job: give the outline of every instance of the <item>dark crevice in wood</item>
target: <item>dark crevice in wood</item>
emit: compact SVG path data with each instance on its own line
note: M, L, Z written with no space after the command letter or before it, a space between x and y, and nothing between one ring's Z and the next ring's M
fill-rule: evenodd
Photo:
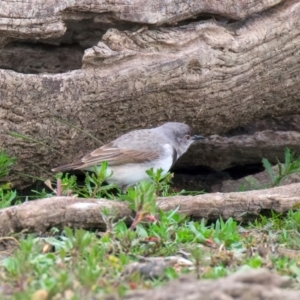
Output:
M128 22L123 22L109 23L106 19L106 23L96 23L92 18L81 20L65 20L67 29L64 35L56 39L30 39L19 41L15 41L8 44L0 51L0 69L12 70L24 74L33 74L48 73L53 74L62 73L82 68L82 58L85 50L94 46L98 43L109 28L115 28L121 31L127 30L134 31L139 29L141 25Z
M173 24L166 24L165 27L176 27L187 26L193 23L197 22L214 21L220 25L220 26L229 24L236 23L236 20L232 19L229 19L220 15L210 14L206 13L208 14L201 13L201 14L193 16L193 17L183 20ZM161 28L161 26L157 27L158 26L149 26L149 29L156 29Z
M204 166L176 167L171 170L174 172L173 185L177 190L198 191L204 190L207 192L211 192L211 188L227 180L237 180L245 177L250 175L254 175L265 170L261 163L259 164L237 165L233 167L220 171L215 170L209 167Z
M264 168L262 164L249 164L245 165L237 165L233 167L223 170L223 172L228 174L233 180L236 180L247 176L256 174L261 172L264 171Z
M7 69L26 74L52 73L62 73L81 68L84 50L78 43L68 44L62 44L58 46L54 45L49 45L37 43L21 42L15 42L7 45L0 53L0 69Z

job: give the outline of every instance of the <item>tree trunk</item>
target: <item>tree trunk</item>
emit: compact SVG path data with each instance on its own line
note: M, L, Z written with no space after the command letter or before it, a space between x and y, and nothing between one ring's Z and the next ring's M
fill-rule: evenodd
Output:
M282 116L300 113L299 99L300 35L300 1L239 1L234 5L229 1L189 1L188 5L183 1L133 1L129 6L126 1L121 0L117 3L108 1L46 1L42 3L30 0L25 3L7 1L1 4L0 26L1 30L0 43L4 47L0 52L0 148L5 148L18 159L16 171L35 176L48 176L47 171L56 166L73 160L78 156L130 130L155 126L169 120L185 122L191 125L201 134L219 134L270 116ZM56 117L70 122L98 138L101 143L89 138L83 133L57 120ZM17 132L42 142L43 145L9 136L8 131ZM21 178L16 172L9 179L19 185L28 183L28 179ZM199 142L182 161L187 161L204 146ZM197 157L197 164L205 164L207 156ZM259 151L254 150L257 159L261 159ZM79 63L82 54L82 69ZM269 148L272 152L272 143Z

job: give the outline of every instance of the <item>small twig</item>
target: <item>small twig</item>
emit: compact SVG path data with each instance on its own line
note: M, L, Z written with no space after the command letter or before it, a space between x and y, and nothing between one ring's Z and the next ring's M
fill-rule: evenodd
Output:
M57 180L56 195L58 196L62 196L62 192L61 179L58 178Z

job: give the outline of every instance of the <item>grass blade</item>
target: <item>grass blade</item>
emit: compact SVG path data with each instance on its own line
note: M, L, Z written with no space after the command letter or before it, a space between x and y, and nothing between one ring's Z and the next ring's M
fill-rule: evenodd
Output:
M56 120L73 128L83 133L89 137L96 141L102 145L104 144L103 142L95 137L91 134L72 124L68 122L57 117L54 117Z
M274 184L276 180L274 172L272 168L272 166L269 161L268 159L264 158L262 160L263 165L270 177L273 184Z
M18 138L29 141L34 142L34 143L42 145L48 148L62 156L68 161L70 161L69 158L57 150L43 142L37 140L28 136L20 134L16 132L11 132L11 130L8 134L13 137Z

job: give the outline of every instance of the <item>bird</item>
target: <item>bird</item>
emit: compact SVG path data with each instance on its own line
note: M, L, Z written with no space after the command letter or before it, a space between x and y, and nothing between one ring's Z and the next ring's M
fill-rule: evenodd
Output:
M145 172L151 168L155 171L161 168L163 171L162 175L166 174L178 159L179 157L183 155L196 140L205 139L203 135L192 135L192 128L187 124L176 122L168 122L158 127L147 129L142 129L131 131L104 145L92 151L77 161L69 164L61 165L51 170L57 172L72 170L81 170L94 171L94 166L100 166L103 161L107 162L107 177L106 181L110 184L114 184L119 187L124 193L127 188L134 185L143 180L149 180L149 176Z

